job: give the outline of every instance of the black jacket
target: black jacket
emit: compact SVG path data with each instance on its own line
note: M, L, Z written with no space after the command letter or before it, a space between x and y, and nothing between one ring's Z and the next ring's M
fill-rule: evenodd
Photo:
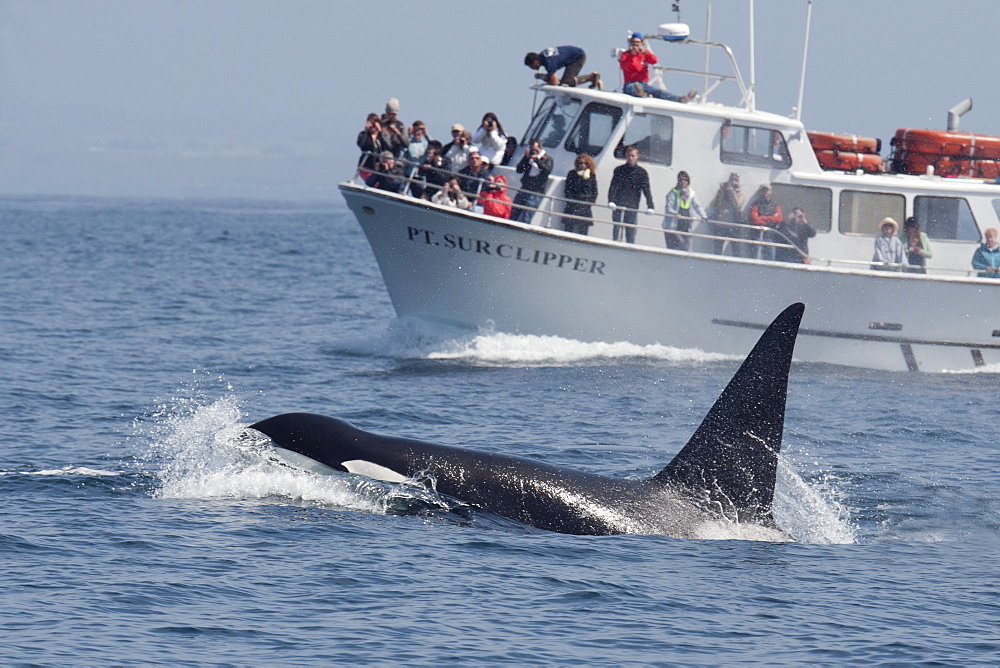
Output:
M644 168L638 165L633 167L625 163L615 168L609 189L608 201L624 207L634 209L638 208L641 194L645 196L648 208L653 208L653 204L648 173Z
M526 155L520 160L516 167L516 172L523 174L521 181L521 185L522 189L534 192L544 193L546 189L550 175L554 166L553 160L547 153L539 158L530 158ZM532 163L536 163L540 171L537 176L531 176L530 173L532 167Z

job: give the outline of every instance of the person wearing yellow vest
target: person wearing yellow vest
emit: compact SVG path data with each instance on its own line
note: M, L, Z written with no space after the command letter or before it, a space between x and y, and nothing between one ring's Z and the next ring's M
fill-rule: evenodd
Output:
M680 232L689 232L694 215L703 221L707 220L707 214L697 198L694 189L690 187L690 175L683 170L678 173L676 186L667 195L666 200L665 215L662 226L666 230L674 229ZM690 237L682 234L665 231L666 248L677 250L690 250Z

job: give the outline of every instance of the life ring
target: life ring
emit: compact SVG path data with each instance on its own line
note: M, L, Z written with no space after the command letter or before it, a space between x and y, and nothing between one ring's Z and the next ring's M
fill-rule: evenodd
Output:
M879 173L882 169L882 159L880 155L869 153L856 153L831 150L816 150L815 153L821 167L826 170L833 170L852 171L860 169L868 173Z
M857 135L847 134L807 132L810 143L814 151L845 151L854 153L877 154L881 152L881 140L876 138L862 137Z
M960 132L900 128L897 131L891 143L897 151L903 151L982 160L1000 160L1000 137Z

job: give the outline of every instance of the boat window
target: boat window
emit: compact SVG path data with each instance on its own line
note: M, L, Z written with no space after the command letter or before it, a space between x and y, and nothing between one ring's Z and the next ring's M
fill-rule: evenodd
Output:
M832 192L830 188L795 185L779 183L772 183L773 199L780 205L786 218L793 208L798 207L802 208L810 225L819 232L829 232L832 227Z
M533 139L539 139L543 146L547 148L554 148L559 146L563 139L567 130L570 126L578 113L581 106L581 101L567 96L547 97L540 106L531 123L523 141L523 146Z
M876 236L880 233L879 226L883 218L891 217L901 225L905 218L905 197L899 194L881 193L845 190L840 193L839 214L839 230L843 233Z
M914 201L914 215L929 238L935 239L973 241L979 241L980 233L966 198L917 196Z
M622 108L599 103L591 103L585 107L565 143L565 148L574 153L586 153L592 156L596 156L604 149L622 116Z
M784 139L780 131L759 127L738 125L727 122L723 124L721 131L721 161L730 164L758 165L770 167L787 167L791 165L791 159Z
M672 151L673 121L672 117L655 114L642 113L635 115L629 124L623 137L613 153L616 158L624 159L626 146L634 145L640 150L640 161L665 165L672 165Z

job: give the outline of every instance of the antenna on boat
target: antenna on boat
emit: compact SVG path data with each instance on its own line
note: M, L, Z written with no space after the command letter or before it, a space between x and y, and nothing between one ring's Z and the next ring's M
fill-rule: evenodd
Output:
M676 23L682 23L680 9L681 0L677 0L672 3L672 11L674 11L676 15Z
M807 12L801 71L799 93L796 107L794 109L793 118L800 122L803 101L806 70L806 65L809 41L811 20L812 0L807 0Z
M749 33L750 65L749 84L747 94L747 101L748 111L755 111L755 17L754 0L749 0Z
M704 69L705 75L702 90L707 91L709 87L710 58L711 48L707 43L705 49L705 54ZM706 31L705 42L710 43L711 39L712 13L712 1L708 0L706 12Z

